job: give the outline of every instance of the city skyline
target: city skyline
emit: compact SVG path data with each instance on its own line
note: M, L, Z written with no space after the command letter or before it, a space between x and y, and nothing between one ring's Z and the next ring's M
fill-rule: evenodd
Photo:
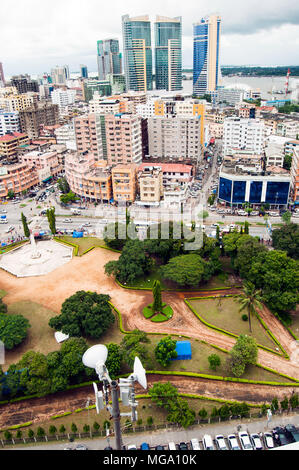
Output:
M299 35L299 7L296 1L288 0L284 3L265 1L261 4L255 0L249 4L238 5L236 0L227 0L224 5L220 0L210 0L208 8L204 1L199 1L194 7L194 2L187 0L183 4L175 0L171 2L163 2L163 7L155 0L148 4L129 0L125 6L118 0L113 1L110 8L103 11L96 0L87 0L88 7L82 11L79 0L72 2L66 0L61 4L53 0L52 10L46 10L35 0L30 0L25 4L18 0L12 5L4 4L1 9L5 20L0 32L0 43L5 44L1 54L5 76L21 73L39 74L49 70L59 64L68 63L71 71L77 71L81 63L86 64L91 72L97 70L96 53L96 44L98 40L113 37L120 40L120 51L123 51L121 24L121 17L125 14L132 16L149 15L151 22L158 15L171 17L182 16L182 34L183 68L191 68L193 63L192 54L193 47L192 24L205 16L216 14L222 17L222 47L220 60L221 64L242 65L289 65L297 63Z

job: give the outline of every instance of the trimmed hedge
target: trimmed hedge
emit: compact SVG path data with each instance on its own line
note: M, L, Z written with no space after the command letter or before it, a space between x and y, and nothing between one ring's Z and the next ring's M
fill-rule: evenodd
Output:
M60 415L55 415L50 417L50 419L54 420L62 417L67 416L72 414L72 412L66 412Z
M7 430L13 430L25 427L31 426L33 422L31 420L30 422L24 423L18 425L14 425L3 429L0 429L0 432L3 432Z
M210 292L224 290L229 290L233 288L241 288L244 286L229 286L231 287L211 288L207 288L187 289L189 288L182 289L174 288L170 289L161 287L162 292L163 291L170 292L189 292L212 291ZM125 289L132 290L139 290L152 291L152 287L146 287L130 286L122 284L116 277L115 279L116 283L121 287ZM207 298L211 298L209 297L204 297Z
M53 237L53 241L54 240L58 242L74 248L74 256L78 256L79 246L75 244L68 242L57 237Z

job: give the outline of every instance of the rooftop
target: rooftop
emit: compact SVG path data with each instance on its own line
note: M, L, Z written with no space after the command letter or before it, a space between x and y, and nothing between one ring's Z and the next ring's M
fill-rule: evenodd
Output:
M17 139L15 138L28 137L25 133L14 132L11 134L7 134L1 137L0 138L0 142L7 142Z
M190 165L171 163L144 163L139 166L139 171L143 171L146 168L157 168L157 167L161 168L163 172L187 173L191 174L192 170L192 166Z

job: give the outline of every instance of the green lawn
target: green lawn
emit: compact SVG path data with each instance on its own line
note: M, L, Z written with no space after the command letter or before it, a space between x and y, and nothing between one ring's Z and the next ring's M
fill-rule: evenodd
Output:
M28 240L23 240L25 241L18 242L11 245L7 247L1 247L0 252L1 254L6 253L13 250L19 246L23 245L24 244L28 243Z
M292 323L290 326L290 328L292 331L296 336L299 340L299 311L297 311L297 312L291 315Z
M220 298L218 299L202 299L189 301L191 305L198 313L208 323L237 335L244 334L250 334L249 329L249 323L242 320L242 316L244 312L240 313L238 303L232 298ZM269 336L255 315L251 319L252 327L252 335L256 340L258 344L262 345L274 350L277 346Z
M5 290L1 289L0 290L0 299L2 299L6 294L7 296L7 292Z
M69 243L75 244L79 246L78 255L79 256L81 256L85 251L94 246L96 247L101 246L105 246L105 242L101 239L93 237L75 238L71 236L61 236L60 239L68 242Z

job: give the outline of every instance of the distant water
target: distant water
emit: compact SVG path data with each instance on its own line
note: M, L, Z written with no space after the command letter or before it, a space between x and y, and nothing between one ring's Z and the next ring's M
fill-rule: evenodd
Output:
M239 85L242 84L246 85L250 88L256 90L260 89L262 98L269 100L274 96L279 99L285 96L281 94L277 94L274 92L280 91L284 91L286 78L284 77L243 77L235 76L233 77L223 77L222 83L219 84L222 86L237 84ZM184 92L188 93L192 93L193 85L192 80L183 80L183 88ZM188 73L184 73L188 77L192 77L192 74ZM290 78L290 87L293 81ZM270 94L273 88L273 95Z

